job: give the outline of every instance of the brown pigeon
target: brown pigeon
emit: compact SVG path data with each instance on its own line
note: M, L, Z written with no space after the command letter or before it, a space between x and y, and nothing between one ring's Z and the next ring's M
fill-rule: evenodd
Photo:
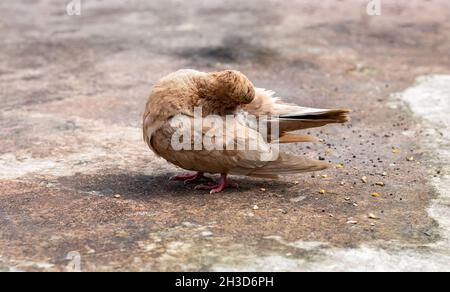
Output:
M206 184L197 185L196 189L208 190L212 193L217 193L228 187L236 186L227 180L227 175L241 175L253 177L276 179L280 175L285 175L322 170L328 167L327 163L279 152L278 143L312 142L317 140L313 137L292 133L294 131L322 126L332 123L343 123L349 120L348 109L325 109L307 108L283 102L280 98L275 97L273 92L256 88L246 76L239 72L230 70L218 72L206 73L193 70L180 70L163 78L156 83L147 102L143 119L143 131L144 139L150 148L159 156L179 167L197 173L190 175L175 176L170 180L181 181L187 184L207 180ZM211 178L205 177L204 173L222 174L217 184Z

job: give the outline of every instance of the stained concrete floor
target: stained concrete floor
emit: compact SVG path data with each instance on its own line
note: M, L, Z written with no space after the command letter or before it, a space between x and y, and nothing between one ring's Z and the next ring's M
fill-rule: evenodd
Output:
M448 113L450 96L445 80L450 71L450 5L447 0L383 2L382 16L370 17L366 14L366 1L192 1L82 1L81 16L67 16L65 4L60 1L24 1L0 2L0 271L62 271L67 269L69 252L79 252L82 271L174 271L269 270L274 271L345 270L450 270L449 225L450 207L448 184L449 168ZM271 89L288 100L307 106L326 107L347 107L353 110L351 123L309 131L323 140L319 143L287 146L287 151L329 161L338 167L323 172L287 177L277 182L235 177L241 188L211 195L166 180L181 171L152 155L141 138L141 114L152 85L161 76L181 68L192 68L208 71L232 68L246 73L257 86ZM439 75L444 80L427 86L435 89L428 100L421 99L421 76ZM420 110L429 105L428 113Z

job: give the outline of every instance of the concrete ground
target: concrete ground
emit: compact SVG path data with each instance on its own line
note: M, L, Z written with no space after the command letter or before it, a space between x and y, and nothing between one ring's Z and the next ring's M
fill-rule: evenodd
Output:
M78 266L84 271L317 271L387 270L396 271L450 271L450 149L448 112L450 108L450 3L446 0L382 1L382 15L370 17L366 12L367 1L268 1L174 1L92 1L82 0L81 16L67 16L65 1L0 1L0 271L63 271ZM167 180L170 176L183 172L151 154L142 139L141 116L152 84L161 77L180 68L192 68L208 71L232 68L245 72L258 87L270 88L288 100L305 106L349 108L353 110L351 124L330 126L310 132L322 139L322 143L290 145L287 151L329 161L337 167L323 172L287 177L278 182L235 177L241 188L212 195Z

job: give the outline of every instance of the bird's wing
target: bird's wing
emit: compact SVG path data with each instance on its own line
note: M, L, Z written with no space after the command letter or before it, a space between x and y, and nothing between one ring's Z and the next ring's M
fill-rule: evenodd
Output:
M152 146L158 154L179 167L189 170L211 173L223 173L268 178L278 178L276 176L324 169L328 167L326 163L315 161L278 152L274 146L267 143L262 135L253 129L243 124L237 119L226 119L222 117L216 117L222 120L224 127L212 124L195 129L193 119L185 116L185 122L180 124L168 123L155 133L151 142ZM178 133L191 134L190 141L186 142ZM195 137L201 137L202 142L199 149L195 144ZM175 145L169 141L182 141L185 148L180 150L181 145Z
M345 109L324 109L301 107L297 105L283 102L281 98L274 96L274 92L263 89L257 88L255 98L252 103L243 107L243 109L256 116L265 116L272 117L271 122L279 123L280 135L282 136L287 132L310 128L319 127L332 123L343 123L349 121L349 110ZM301 137L299 139L305 139Z

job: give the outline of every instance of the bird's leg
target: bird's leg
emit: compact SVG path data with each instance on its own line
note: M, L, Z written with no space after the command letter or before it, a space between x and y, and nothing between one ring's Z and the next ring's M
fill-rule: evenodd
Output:
M185 183L183 184L189 184L201 181L201 180L212 181L210 182L214 181L210 178L203 175L205 174L201 172L199 172L195 174L190 174L175 176L170 178L170 181L180 181Z
M220 180L219 180L218 184L216 184L212 183L199 185L194 188L197 190L210 190L211 195L212 194L219 193L225 189L228 188L236 188L239 186L238 185L234 183L230 183L227 178L227 174L221 174Z

